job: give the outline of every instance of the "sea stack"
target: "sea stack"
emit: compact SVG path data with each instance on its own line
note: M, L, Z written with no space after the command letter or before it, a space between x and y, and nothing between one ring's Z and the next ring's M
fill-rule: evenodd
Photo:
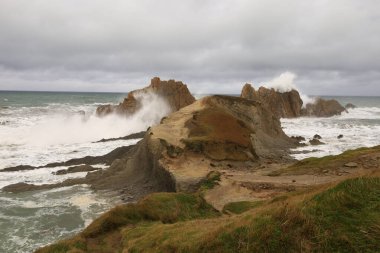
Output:
M129 92L127 97L125 98L123 102L118 105L103 105L98 107L96 112L98 116L103 116L107 115L111 113L116 113L126 115L132 114L139 110L142 106L140 97L145 94L152 94L157 95L166 100L170 107L171 111L176 111L194 102L195 98L191 94L187 87L188 86L180 81L173 80L163 81L158 77L154 77L151 81L150 85L144 88L136 90Z
M257 91L249 84L245 84L241 93L241 97L246 99L253 100L260 102L270 110L273 114L279 118L294 118L302 116L321 117L330 117L335 115L339 115L346 110L339 102L333 99L331 100L327 100L319 98L313 103L308 103L303 107L304 104L298 91L293 89L291 91L281 92L271 88L260 87Z

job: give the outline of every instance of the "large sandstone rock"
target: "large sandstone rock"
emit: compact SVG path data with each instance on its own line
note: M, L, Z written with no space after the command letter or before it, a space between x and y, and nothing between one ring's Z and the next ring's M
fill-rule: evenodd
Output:
M159 77L154 77L156 78L151 79L151 83L148 87L130 92L123 102L118 105L102 105L97 108L97 115L102 116L111 113L128 114L132 114L141 108L142 104L140 99L143 94L155 94L165 99L169 105L172 111L176 111L183 107L187 106L195 101L195 99L188 90L187 86L180 81L171 80L167 81L161 81Z
M326 100L319 98L313 103L309 103L303 108L303 102L298 91L294 90L287 92L279 92L272 88L270 89L264 87L260 87L257 91L249 84L245 84L243 88L241 93L241 97L247 99L261 102L264 105L275 115L280 118L291 118L303 116L326 117L330 117L336 115L338 115L347 110L335 100Z
M346 110L339 102L333 99L331 100L326 100L318 98L313 104L307 104L305 108L303 108L301 112L302 116L307 116L326 117L330 117L335 115L339 115Z
M289 149L296 146L295 141L285 135L281 128L279 119L260 103L236 97L220 96L212 96L201 99L171 114L162 120L160 124L150 128L140 142L120 158L115 160L107 170L101 170L89 173L86 178L86 183L91 185L92 189L107 189L123 191L127 188L128 193L137 198L151 192L164 191L182 191L191 192L197 190L211 172L216 170L215 166L226 168L237 166L249 167L266 163L288 162L293 160L288 155Z
M245 84L242 90L241 95L242 98L259 101L268 107L277 117L282 118L292 118L301 116L301 110L303 103L297 90L293 90L286 92L279 92L273 89L269 89L264 87L260 87L257 91L249 84Z
M214 163L221 163L226 162L230 165L240 163L278 162L289 161L288 149L295 146L294 141L284 134L281 128L279 119L271 113L268 109L257 102L234 97L222 96L210 96L202 99L170 115L162 120L161 124L151 127L144 138L138 145L127 161L110 166L110 178L104 177L94 187L106 188L106 182L110 181L113 185L124 184L131 185L130 180L135 180L132 184L137 184L136 180L139 180L139 184L149 182L155 190L178 191L195 191L211 171L215 170Z

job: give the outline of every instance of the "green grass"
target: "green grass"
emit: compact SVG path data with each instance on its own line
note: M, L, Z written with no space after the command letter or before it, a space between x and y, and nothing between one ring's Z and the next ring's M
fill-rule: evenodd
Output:
M206 179L201 183L200 189L200 192L214 188L215 186L219 184L220 179L221 175L221 173L217 171L212 171L207 175Z
M135 205L129 205L129 212L117 210L114 218L104 215L85 230L101 231L98 235L97 244L92 245L88 242L95 242L90 238L86 239L87 246L77 243L75 248L73 243L65 244L59 243L44 249L49 249L41 252L65 252L69 249L79 248L84 252L134 252L259 252L380 252L380 178L372 176L345 180L335 185L321 186L295 193L287 194L288 197L260 203L252 202L237 202L226 205L225 209L232 213L242 213L238 215L221 216L198 195L173 193L169 194L154 194ZM121 220L109 231L101 229L106 224L112 224L116 220ZM95 250L101 246L101 251ZM109 246L103 246L102 242Z
M377 146L369 148L362 148L351 150L346 151L341 154L337 155L332 155L319 158L312 157L304 159L286 168L271 172L268 176L278 176L286 174L290 174L294 175L301 174L307 174L322 173L325 169L332 170L336 170L343 166L347 163L352 161L358 158L359 156L371 154L371 153L380 151L380 146Z
M240 214L249 210L257 207L262 205L263 203L263 201L253 201L255 202L249 201L240 201L238 202L233 202L226 204L223 208L223 213L227 213Z
M358 178L346 180L335 187L317 195L311 200L306 211L309 215L313 217L319 228L319 232L323 238L322 249L325 250L332 249L336 252L380 252L380 178Z

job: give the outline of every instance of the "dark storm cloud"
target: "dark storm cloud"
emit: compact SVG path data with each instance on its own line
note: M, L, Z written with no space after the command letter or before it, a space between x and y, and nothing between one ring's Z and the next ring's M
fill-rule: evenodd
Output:
M380 27L379 2L375 0L358 1L354 0L318 1L292 0L247 1L147 0L132 1L78 0L1 0L0 12L0 89L126 91L147 83L151 76L180 79L186 82L194 92L238 93L245 82L265 82L287 70L298 74L297 86L308 94L343 94L380 95Z

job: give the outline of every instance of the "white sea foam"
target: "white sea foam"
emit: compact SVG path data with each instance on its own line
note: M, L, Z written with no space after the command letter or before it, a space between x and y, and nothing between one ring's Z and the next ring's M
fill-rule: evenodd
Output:
M150 126L159 122L161 118L169 113L170 109L166 102L161 98L153 94L140 94L135 97L142 102L142 108L132 116L128 117L123 117L118 115L112 114L105 117L97 117L94 112L96 107L93 105L87 105L77 106L57 104L50 104L47 108L33 107L10 108L6 110L5 115L1 119L12 122L9 125L1 126L0 137L0 169L11 166L23 164L38 165L43 165L50 162L63 161L68 159L90 155L102 155L120 146L131 145L136 141L117 141L102 143L92 143L103 138L111 138L123 136L140 131L145 130ZM79 111L84 111L85 115L77 113Z
M369 107L365 108L360 108L350 109L348 113L343 113L342 115L329 118L324 118L304 117L293 119L282 119L281 121L284 132L290 136L304 136L307 140L312 139L315 134L322 136L322 142L326 143L325 145L315 146L307 145L309 146L297 148L295 151L299 152L306 151L315 151L310 153L302 153L293 155L297 159L301 159L309 157L321 157L327 155L336 155L349 149L353 149L361 147L368 147L378 145L380 144L380 108L374 107L372 108ZM339 139L336 137L343 134L343 138Z

